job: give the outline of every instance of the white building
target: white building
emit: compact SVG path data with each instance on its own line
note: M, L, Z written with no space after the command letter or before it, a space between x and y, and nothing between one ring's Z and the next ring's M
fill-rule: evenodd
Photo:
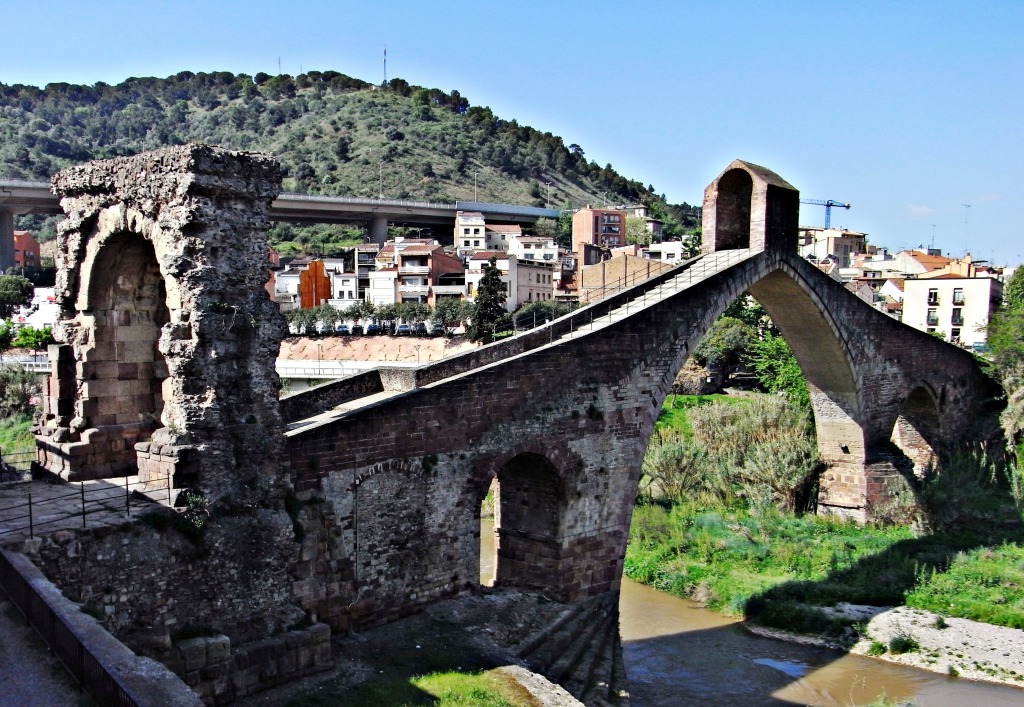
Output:
M544 262L521 260L514 255L499 251L485 251L471 255L466 273L467 300L474 301L482 278L484 266L494 257L496 266L501 273L501 278L506 287L506 309L510 312L525 304L536 301L548 301L554 298L554 262Z
M680 241L667 241L669 242L652 243L644 249L642 256L655 261L667 263L679 263L683 261L684 242Z
M533 260L553 263L557 263L559 258L559 249L557 243L553 238L538 236L525 236L521 235L509 239L507 250L509 254L514 256L521 260Z
M986 340L985 328L992 313L1000 303L1002 296L1002 283L994 277L965 277L943 276L929 279L906 279L903 284L903 322L919 330L943 335L946 341L972 347L983 345Z

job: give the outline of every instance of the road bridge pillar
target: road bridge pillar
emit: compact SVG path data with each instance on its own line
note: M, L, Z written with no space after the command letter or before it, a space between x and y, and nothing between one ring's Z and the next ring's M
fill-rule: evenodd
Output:
M13 210L4 207L0 207L0 272L6 272L7 269L14 266L14 214Z
M374 215L369 228L370 241L379 245L383 245L386 242L388 233L388 220L386 216L382 215Z

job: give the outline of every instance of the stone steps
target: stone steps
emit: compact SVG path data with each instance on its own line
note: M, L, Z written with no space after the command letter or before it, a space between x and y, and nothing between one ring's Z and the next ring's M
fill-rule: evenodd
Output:
M519 648L517 654L532 670L561 685L570 693L588 705L600 707L628 707L628 697L623 701L622 695L626 695L624 672L616 670L616 664L621 662L618 628L617 594L610 593L568 607L551 626L526 640Z

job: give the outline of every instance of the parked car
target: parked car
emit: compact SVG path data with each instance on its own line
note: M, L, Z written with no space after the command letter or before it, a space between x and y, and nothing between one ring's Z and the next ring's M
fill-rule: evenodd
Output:
M322 321L317 321L314 327L317 334L322 336L330 331L329 326L326 322Z
M430 336L443 336L446 334L446 330L443 325L438 323L433 323L430 328Z
M421 321L422 322L415 322L413 325L413 333L418 336L426 336L428 333L427 327L425 323Z
M348 324L338 322L335 326L335 334L340 335L350 335L350 330Z
M395 333L397 335L410 335L412 332L410 325L404 323L397 325Z
M351 327L351 334L355 336L364 335L364 329L361 324L353 324Z
M381 333L381 329L379 325L375 323L371 323L366 325L365 330L365 335L376 335Z

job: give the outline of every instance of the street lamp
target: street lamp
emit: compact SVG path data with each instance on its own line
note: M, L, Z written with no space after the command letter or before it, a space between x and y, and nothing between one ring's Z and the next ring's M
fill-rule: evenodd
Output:
M319 341L316 345L318 355L317 362L317 374L318 376L322 375L322 345Z
M474 170L474 201L478 201L477 180L477 176L478 172Z
M545 183L547 187L547 195L546 208L550 208L551 194L551 190L552 182L549 181Z
M384 162L382 159L379 163L379 199L383 200L385 196L383 190L383 166Z
M417 355L417 367L421 366L420 365L420 353L421 345L414 345Z

